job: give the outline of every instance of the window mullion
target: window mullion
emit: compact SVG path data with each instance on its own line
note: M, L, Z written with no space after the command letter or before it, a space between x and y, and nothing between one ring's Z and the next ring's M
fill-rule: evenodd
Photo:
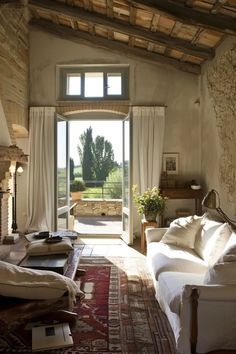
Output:
M108 89L107 76L107 71L103 71L104 79L104 98L107 98L108 95L107 94Z

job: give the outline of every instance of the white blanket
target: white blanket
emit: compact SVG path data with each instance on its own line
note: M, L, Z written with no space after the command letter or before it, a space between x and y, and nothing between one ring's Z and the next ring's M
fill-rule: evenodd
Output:
M81 292L76 282L64 276L52 271L36 270L27 268L23 268L6 262L0 261L0 295L34 300L59 298L68 292L68 306L71 311L76 301L76 296L83 297L83 292Z

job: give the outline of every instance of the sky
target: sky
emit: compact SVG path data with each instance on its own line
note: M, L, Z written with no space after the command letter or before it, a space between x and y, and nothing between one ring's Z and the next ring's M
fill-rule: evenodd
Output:
M75 166L80 164L78 151L77 146L79 141L79 137L90 125L92 128L92 134L94 140L98 135L102 136L111 143L114 151L115 161L119 163L122 162L122 121L110 121L106 120L93 121L89 120L83 121L72 121L69 123L70 131L70 157L73 158Z

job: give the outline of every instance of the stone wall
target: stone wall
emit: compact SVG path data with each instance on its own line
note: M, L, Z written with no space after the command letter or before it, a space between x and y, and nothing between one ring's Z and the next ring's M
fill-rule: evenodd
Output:
M201 95L200 99L201 113L201 125L202 175L204 182L203 188L207 191L214 189L218 191L220 198L220 204L225 213L232 219L236 220L236 122L235 118L236 112L236 42L235 38L230 38L222 43L218 48L214 60L204 65L200 83Z
M29 50L28 29L28 12L26 6L19 2L18 6L11 5L10 3L0 4L0 78L0 97L5 115L7 120L9 132L11 136L12 143L15 143L15 133L19 136L25 135L26 137L28 130L28 75L29 65L28 54Z
M122 214L122 201L120 200L116 200L94 199L82 199L77 201L77 205L74 209L74 216L100 216L104 215L109 216L121 216Z
M221 155L219 169L219 180L227 189L229 196L229 200L236 203L236 118L236 72L235 68L236 64L236 43L231 49L227 51L218 59L213 67L207 72L208 88L213 101L213 105L216 116L216 124L218 131L221 148Z

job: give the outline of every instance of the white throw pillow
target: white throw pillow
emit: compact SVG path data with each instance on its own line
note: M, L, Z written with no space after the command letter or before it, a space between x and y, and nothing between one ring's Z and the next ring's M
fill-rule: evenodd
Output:
M0 261L0 295L4 296L13 297L36 300L41 299L52 299L61 297L64 294L68 292L69 294L68 298L70 307L71 309L77 295L79 295L80 291L77 284L71 279L52 271L35 270L21 267L6 262Z
M210 219L208 215L206 214L205 213L201 221L201 227L198 232L196 236L194 248L196 253L203 259L208 263L208 259L205 258L205 254L206 246L209 241L212 236L213 238L214 233L223 223L219 221L217 221Z
M168 244L176 245L177 246L187 248L194 248L195 240L196 235L201 225L200 221L202 220L202 217L194 216L190 216L183 218L179 218L171 222L170 226L166 232L163 236L161 242Z
M37 255L58 254L62 254L67 253L72 250L73 250L73 247L70 239L68 238L64 238L66 239L62 239L60 242L52 243L48 243L44 241L46 240L40 240L32 242L27 246L27 254L30 255Z
M236 284L236 238L235 234L232 234L223 253L216 263L212 266L208 268L208 270L205 275L204 279L204 283L207 284Z
M213 265L219 258L222 254L227 243L231 235L232 231L230 227L227 223L225 223L216 228L216 229L212 236L208 240L205 244L205 246L203 250L202 250L204 258L204 259L208 264L209 265Z

